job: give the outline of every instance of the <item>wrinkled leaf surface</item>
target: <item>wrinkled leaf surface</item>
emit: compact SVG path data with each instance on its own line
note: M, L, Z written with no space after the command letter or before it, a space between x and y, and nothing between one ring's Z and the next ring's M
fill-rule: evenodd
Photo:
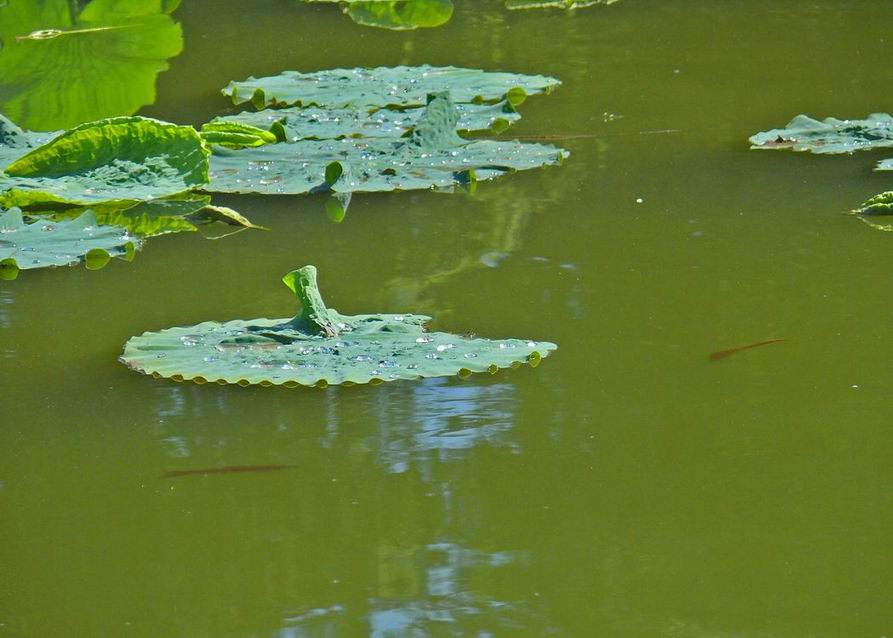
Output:
M113 202L135 202L167 197L190 190L207 182L209 150L193 128L141 117L121 117L93 122L76 127L14 161L0 175L0 204L7 206L33 207L51 205L88 205Z

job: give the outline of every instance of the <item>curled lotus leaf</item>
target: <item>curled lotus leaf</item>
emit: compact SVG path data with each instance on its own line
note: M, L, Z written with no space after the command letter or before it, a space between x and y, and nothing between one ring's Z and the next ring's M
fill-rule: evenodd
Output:
M402 109L426 106L428 94L448 91L455 103L498 102L508 99L515 106L521 103L527 95L549 92L560 85L560 81L550 77L514 74L453 67L413 66L392 67L336 69L307 73L286 71L278 75L230 83L223 91L236 105L251 101L256 108L294 106L315 106L327 108L357 108L371 111L379 108L394 107Z
M208 181L208 148L194 128L141 117L119 117L84 124L71 129L14 161L0 175L0 204L10 207L45 207L51 205L84 206L113 203L122 204L168 197L194 189Z
M352 137L377 138L399 138L408 134L417 124L424 112L421 108L404 110L382 109L370 113L365 109L349 108L325 109L316 107L302 108L289 107L282 109L266 109L259 111L249 111L217 118L207 126L223 123L232 123L250 126L272 133L279 141L295 142L312 139L336 139ZM457 129L462 132L493 131L501 134L509 125L519 120L521 116L507 100L494 104L455 104L458 115Z
M560 163L569 154L565 150L546 145L521 143L516 141L464 140L456 134L458 115L447 95L440 94L433 97L407 139L397 140L370 138L331 140L306 140L288 144L278 144L232 151L215 148L211 164L211 183L204 189L213 192L276 194L295 194L330 191L340 193L425 189L447 189L477 181L487 180L509 172Z
M527 363L535 366L557 346L551 343L511 339L498 341L425 331L424 324L430 318L419 315L375 314L348 316L326 307L320 295L314 266L306 266L285 276L284 281L296 295L301 305L301 311L291 319L236 320L223 323L211 322L147 333L129 340L120 359L125 365L139 372L180 381L215 382L223 384L304 386L349 385L458 375L464 377L474 372L490 372Z
M885 113L875 113L862 120L842 120L831 117L821 121L805 115L799 115L789 122L785 128L758 133L750 138L751 149L790 149L796 151L806 151L818 154L842 154L877 148L893 147L893 116Z
M217 144L229 148L254 147L269 143L275 143L279 141L278 137L268 129L263 129L243 121L219 118L202 126L200 135L208 144Z
M124 228L98 223L94 214L90 211L85 212L75 219L58 221L41 219L26 224L20 209L15 208L0 214L0 279L15 279L21 270L71 265L84 261L89 269L101 268L113 257L132 259L138 241Z

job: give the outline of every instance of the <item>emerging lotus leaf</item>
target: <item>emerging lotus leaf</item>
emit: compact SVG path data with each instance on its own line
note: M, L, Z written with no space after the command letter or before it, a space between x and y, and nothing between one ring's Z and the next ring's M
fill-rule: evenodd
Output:
M860 206L852 211L851 214L856 215L864 223L878 230L889 232L893 232L893 224L883 224L875 221L870 217L893 215L893 191L889 191L877 195L869 199Z
M410 108L426 105L428 94L449 91L455 103L497 102L507 99L516 107L529 94L547 93L561 84L559 80L548 77L489 72L466 68L421 66L415 67L399 66L373 68L335 69L310 73L287 71L276 76L253 78L240 82L232 82L222 91L237 104L252 102L256 108L292 106L316 106L328 108L356 108L370 110L387 107Z
M430 319L426 316L382 314L347 316L326 307L317 288L315 267L307 266L286 275L284 282L296 293L302 309L293 319L236 320L223 323L211 322L147 333L129 340L121 357L122 363L139 372L180 381L211 382L247 385L323 386L334 384L348 385L458 375L463 377L475 372L496 372L499 368L516 367L526 362L534 366L557 347L553 343L518 340L495 341L438 333L426 333L423 324Z
M248 111L229 116L219 117L203 128L203 132L209 126L230 123L251 126L273 134L280 141L294 142L311 139L336 139L350 137L399 138L405 136L416 126L425 110L420 108L403 110L381 109L371 113L364 109L350 108L326 109L314 107L304 108L291 107L282 109L267 109L260 111ZM459 117L457 127L458 131L467 132L492 131L500 133L522 117L507 100L494 104L455 104Z
M606 5L612 4L618 0L506 0L506 8L511 9L553 8L574 9L588 7L601 4Z
M75 219L58 221L38 220L31 223L25 223L20 209L12 209L0 214L0 279L16 279L19 270L71 265L84 260L89 269L101 268L114 256L132 260L137 242L125 228L99 224L91 211L85 212Z
M217 144L229 148L238 148L262 146L267 143L275 143L279 141L276 135L270 131L250 124L232 119L226 120L219 118L207 124L203 125L200 134L203 139L210 144Z
M24 126L40 130L65 128L102 117L132 114L142 106L155 102L155 79L158 73L168 68L167 59L180 54L183 44L181 27L168 15L179 3L171 0L93 0L89 2L69 0L19 0L0 3L0 109Z
M820 121L804 115L797 115L784 129L776 129L754 135L749 140L753 149L791 149L795 151L806 151L819 154L840 154L893 146L893 116L885 113L875 113L862 120L842 120L831 118Z
M551 146L510 141L466 141L455 133L458 116L448 96L440 95L433 98L406 140L376 139L310 140L231 151L215 148L211 168L211 183L205 190L216 192L277 194L297 194L319 191L342 193L422 189L449 189L462 184L490 179L512 171L529 169L558 163L568 156L568 152Z
M208 182L208 148L193 128L140 117L119 117L85 124L71 129L14 161L0 175L0 206L45 207L49 205L85 206L106 203L124 204L167 197L188 191Z

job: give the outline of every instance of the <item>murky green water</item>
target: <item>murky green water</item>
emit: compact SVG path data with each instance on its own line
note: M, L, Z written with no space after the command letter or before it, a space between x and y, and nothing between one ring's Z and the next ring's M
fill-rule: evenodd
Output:
M132 264L115 261L103 270L30 271L0 289L0 635L21 638L56 636L238 637L427 636L564 636L700 638L877 638L893 635L889 312L893 298L886 271L893 238L838 213L891 185L869 169L884 154L826 157L747 151L748 134L781 125L798 112L854 118L890 108L889 28L893 6L875 0L730 2L631 0L575 13L509 13L489 3L460 1L451 24L430 32L396 33L358 27L332 9L277 0L186 0L173 17L182 25L185 49L158 78L157 102L141 113L192 124L233 109L217 92L230 80L293 68L434 63L556 75L566 83L555 95L526 102L516 136L597 134L560 142L573 152L567 164L483 184L475 194L406 193L356 196L344 224L330 223L318 197L221 199L271 229L210 242L187 233L150 241ZM285 390L179 385L136 375L115 362L126 338L143 331L204 320L289 315L294 303L278 277L307 262L319 266L327 300L342 311L412 311L435 315L438 330L555 340L561 349L541 366L476 378L344 389ZM259 464L296 464L282 472L161 478L167 470ZM711 364L710 352L772 338L786 341Z

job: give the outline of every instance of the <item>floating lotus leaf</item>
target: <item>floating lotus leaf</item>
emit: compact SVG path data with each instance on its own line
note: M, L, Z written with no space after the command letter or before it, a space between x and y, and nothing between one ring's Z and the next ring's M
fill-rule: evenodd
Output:
M349 0L345 12L358 24L394 30L410 30L420 28L429 28L441 26L449 21L453 12L453 4L451 0Z
M130 203L167 197L190 190L207 182L209 150L193 128L140 117L120 117L84 124L68 131L14 161L0 175L0 206L43 207L50 205L91 205L105 203Z
M885 113L870 114L865 120L842 120L831 118L820 121L804 115L797 115L784 129L776 129L756 134L750 138L751 149L791 149L795 151L806 151L819 154L840 154L893 146L893 116Z
M231 151L215 148L211 166L211 183L205 190L216 192L276 194L295 194L329 190L339 193L426 189L447 189L477 180L486 180L512 171L529 169L558 163L569 154L565 150L550 146L509 141L466 141L455 133L458 116L448 96L441 94L433 97L408 139L399 141L373 138L330 140L310 140Z
M500 368L516 367L525 362L534 366L558 346L551 343L520 340L492 340L426 332L423 324L430 319L426 316L382 314L347 316L327 308L318 292L315 267L307 266L286 275L284 282L296 293L302 309L293 319L265 319L212 322L145 333L128 341L120 360L129 367L143 373L171 379L248 385L323 386L333 384L348 385L455 375L466 376L474 372L495 372Z
M0 3L0 110L28 128L42 130L65 128L98 118L132 114L142 106L155 102L155 79L158 73L168 68L167 60L179 54L183 48L182 30L170 16L177 3L169 0L94 0L88 3L65 0L9 0Z
M402 110L381 109L371 113L364 109L348 108L331 109L290 107L282 109L267 109L260 111L249 111L217 118L205 127L227 123L240 124L258 128L273 134L281 141L295 142L310 139L336 139L349 137L399 138L411 132L424 112L422 108ZM507 100L494 104L455 104L459 116L457 127L458 131L473 132L489 130L499 133L507 129L510 124L519 120L521 116Z
M0 168L7 166L58 135L58 133L39 133L23 130L7 118L0 114Z
M0 279L15 279L19 270L41 268L74 264L84 260L90 269L102 268L112 256L132 259L137 242L124 228L99 224L91 211L85 212L75 219L58 221L40 220L25 224L21 210L16 208L0 214Z
M612 4L618 0L506 0L506 8L511 9L555 8L574 9L588 7L601 4L606 5Z
M111 225L126 229L130 234L142 239L180 232L196 232L202 227L218 224L236 228L236 232L250 228L263 229L232 209L210 205L210 197L191 194L181 198L142 202L128 208L119 208L107 206L98 207L92 210L100 224ZM46 218L58 220L71 219L80 215L83 210L75 210L41 215ZM221 234L202 233L207 237L213 239L233 234L232 230Z
M453 0L303 0L304 2L338 4L342 6L345 13L359 24L394 30L410 30L422 27L438 27L449 21L453 12Z
M507 99L516 106L529 94L547 93L560 85L560 81L549 77L490 72L466 68L421 66L415 67L399 66L373 68L335 69L309 73L286 71L276 76L253 78L240 82L232 82L222 91L238 104L250 101L258 108L273 106L316 106L328 108L357 108L371 110L388 107L407 108L425 106L428 94L448 91L456 103L497 102Z

